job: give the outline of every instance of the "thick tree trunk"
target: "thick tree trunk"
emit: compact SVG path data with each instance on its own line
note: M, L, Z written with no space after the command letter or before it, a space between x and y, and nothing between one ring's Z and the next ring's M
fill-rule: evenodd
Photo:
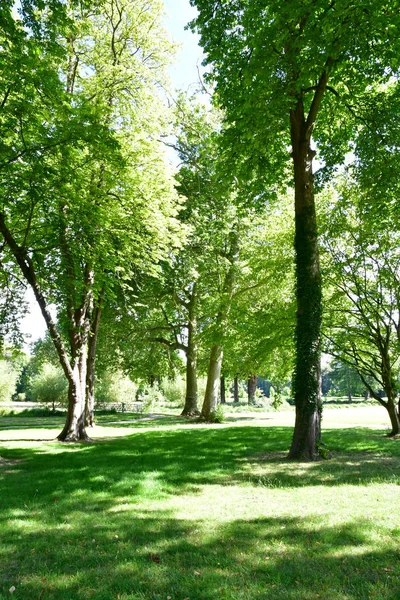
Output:
M312 161L315 153L311 148L311 134L313 123L305 120L303 103L299 101L297 107L291 114L291 131L295 189L295 243L297 315L295 336L296 350L296 359L293 383L296 412L295 426L289 459L312 460L318 458L318 445L321 435L321 375L320 352L320 333L322 313L322 305L317 226L313 184Z
M233 395L234 403L239 403L239 380L237 374L234 378L233 387Z
M57 439L64 442L88 441L90 439L85 430L85 397L82 393L82 382L79 370L79 361L76 362L75 368L73 370L72 377L68 377L68 382L69 386L68 393L68 410L66 422L64 427Z
M186 366L186 392L184 408L182 412L182 416L190 416L199 415L200 413L198 406L198 397L197 374L197 363L195 354L189 355L188 351Z
M248 403L250 404L254 404L256 400L257 382L257 375L251 375L248 379Z
M186 355L186 391L184 408L181 414L183 416L192 416L200 414L198 403L197 367L197 351L196 338L197 326L196 315L197 293L197 284L194 284L188 305L188 335Z
M95 368L97 343L101 317L103 292L100 294L100 300L98 306L94 309L88 341L87 363L86 384L86 396L85 419L85 425L92 428L95 424L94 416L95 394Z
M218 404L218 392L221 372L223 353L222 346L217 344L212 347L210 357L205 395L201 413L201 417L207 420L209 419L211 414L215 412Z
M226 393L225 376L223 375L221 375L220 382L220 398L221 404L225 404L226 402Z

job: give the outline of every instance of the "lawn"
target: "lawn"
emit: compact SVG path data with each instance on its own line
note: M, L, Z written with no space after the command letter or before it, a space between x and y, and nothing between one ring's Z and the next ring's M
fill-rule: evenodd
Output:
M128 600L306 600L316 598L327 600L400 600L400 441L385 438L385 411L379 407L326 410L324 439L333 454L328 462L294 464L285 460L292 432L292 413L231 415L226 424L210 426L194 424L173 416L151 420L105 416L94 433L94 444L65 446L52 440L61 428L60 418L9 417L0 421L0 455L7 461L1 466L0 597L28 600L65 599Z

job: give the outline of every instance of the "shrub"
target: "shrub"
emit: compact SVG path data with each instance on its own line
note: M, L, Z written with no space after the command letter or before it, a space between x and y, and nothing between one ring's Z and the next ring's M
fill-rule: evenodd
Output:
M219 404L214 412L210 413L209 422L214 423L223 423L225 419L225 417L223 405Z
M148 384L142 384L138 391L137 397L139 401L143 403L143 407L146 412L152 409L155 405L160 403L163 399L163 395L159 387L158 383L154 383L152 387Z
M95 391L96 404L121 403L128 403L135 400L138 388L138 385L130 380L131 379L118 370L113 372L107 371L103 373L102 377L97 380Z
M185 392L186 386L184 377L178 376L173 380L163 377L161 384L161 389L165 400L168 402L182 406L183 406L185 398Z
M13 368L11 364L6 360L2 359L4 360L0 360L0 402L4 402L11 399L16 390L16 383L18 376L17 372Z
M47 404L51 404L54 412L56 406L62 406L67 404L68 398L68 383L61 367L55 366L49 363L45 362L40 368L37 374L32 377L30 384L30 395L33 401L35 401Z

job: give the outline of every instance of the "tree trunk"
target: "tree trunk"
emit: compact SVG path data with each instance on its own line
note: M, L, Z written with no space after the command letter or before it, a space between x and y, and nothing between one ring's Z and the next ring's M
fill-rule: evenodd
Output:
M208 421L211 414L215 412L218 404L218 395L221 372L223 353L222 345L217 344L212 347L210 357L205 395L201 413L201 417Z
M94 416L95 396L95 372L96 352L102 309L102 301L104 292L102 291L100 295L100 299L98 305L94 310L91 323L88 341L87 371L86 376L86 396L85 419L85 425L92 428L95 424Z
M351 376L349 367L347 367L347 386L348 390L347 391L348 399L349 403L352 403L351 383Z
M248 403L251 404L255 404L256 399L257 383L257 375L251 375L248 379Z
M384 385L384 391L387 397L387 401L380 397L379 393L376 393L361 371L359 371L359 375L371 397L381 404L387 411L391 422L392 430L389 436L392 437L400 433L400 420L399 413L396 406L396 398L397 394L395 381L391 374L392 372L390 365L389 355L384 350L383 345L381 345L382 357L381 367L382 369L382 378Z
M400 428L399 415L396 409L396 398L398 394L397 390L396 377L393 373L393 369L389 351L389 341L387 337L385 338L380 346L381 354L381 369L382 381L384 385L384 389L387 399L385 403L382 398L381 404L385 406L388 412L391 423L392 429L391 433L388 435L392 437L400 433Z
M215 412L218 401L218 390L221 372L223 353L223 342L225 335L225 329L227 324L227 320L231 307L234 288L236 269L236 265L239 255L239 235L237 230L233 229L229 235L229 253L225 256L230 264L224 280L220 309L216 321L214 344L211 351L206 389L201 415L207 421L210 417L211 413Z
M295 188L295 252L297 309L295 334L296 356L293 384L296 413L295 425L292 444L289 455L290 459L313 460L318 457L318 443L321 437L321 387L320 334L322 314L322 304L317 225L313 184L312 161L315 154L311 147L311 134L313 123L305 120L303 102L299 101L295 110L291 111L291 133Z
M198 406L198 397L197 374L197 363L195 354L189 355L188 351L186 366L186 392L184 409L181 414L183 416L190 416L199 415L200 413Z
M198 406L197 364L197 347L196 342L197 322L196 318L197 296L197 285L195 282L188 305L188 334L186 356L186 386L185 405L181 415L184 416L192 416L200 414Z
M396 405L392 397L391 399L388 399L386 406L389 416L392 428L392 430L389 436L392 437L400 434L400 424L399 415L396 409Z
M77 360L73 370L72 377L68 377L68 382L69 386L68 391L68 410L66 422L64 427L57 439L64 442L89 441L89 437L86 432L85 427L85 398L82 394L82 387L81 376L79 370L79 361Z
M239 382L237 374L234 378L233 389L234 404L235 403L239 403Z
M226 395L225 376L223 375L221 375L220 382L220 398L221 404L225 404L226 402Z

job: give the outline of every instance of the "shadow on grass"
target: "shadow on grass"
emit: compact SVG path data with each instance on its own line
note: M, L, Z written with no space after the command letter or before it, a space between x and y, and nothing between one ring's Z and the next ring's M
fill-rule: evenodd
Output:
M112 495L129 496L140 495L151 479L161 497L196 491L199 486L210 484L233 485L237 484L295 488L309 486L363 485L372 481L394 483L400 483L400 442L383 438L382 433L360 428L355 430L331 430L324 436L335 455L332 460L298 464L286 460L287 450L291 442L292 429L288 427L235 427L228 428L199 428L139 430L134 435L83 445L65 445L55 442L32 448L13 448L1 452L2 458L23 459L15 468L20 471L19 494L37 487L41 493L70 496L75 490L101 491L107 489Z
M135 514L130 511L93 515L84 512L84 506L60 520L58 508L53 513L33 512L30 516L34 529L25 533L17 516L4 531L1 542L4 553L0 569L4 598L11 586L17 587L13 597L19 599L36 598L58 600L84 599L107 600L111 598L146 600L176 599L207 600L218 598L241 600L248 599L301 600L316 598L327 600L350 600L376 598L380 600L397 600L400 583L399 547L395 536L391 545L379 551L371 541L375 532L369 521L345 522L340 530L330 527L318 527L304 519L286 518L265 518L247 521L237 520L218 526L173 518L168 512L144 511Z
M11 586L15 586L14 598L24 600L30 598L71 600L96 599L165 600L169 595L173 600L250 599L302 600L319 597L328 600L351 600L360 599L399 600L399 529L393 529L388 543L378 546L380 527L367 519L343 523L339 529L305 519L272 516L217 524L206 520L207 506L202 520L176 518L172 509L159 510L159 504L185 494L187 503L207 485L283 487L364 485L374 481L393 483L399 472L399 445L370 430L332 430L324 436L331 449L347 454L325 462L296 465L284 459L293 431L288 427L236 427L227 428L200 428L139 430L131 436L87 445L44 444L34 449L7 449L5 458L22 460L17 464L1 468L0 563L1 599L8 597Z

